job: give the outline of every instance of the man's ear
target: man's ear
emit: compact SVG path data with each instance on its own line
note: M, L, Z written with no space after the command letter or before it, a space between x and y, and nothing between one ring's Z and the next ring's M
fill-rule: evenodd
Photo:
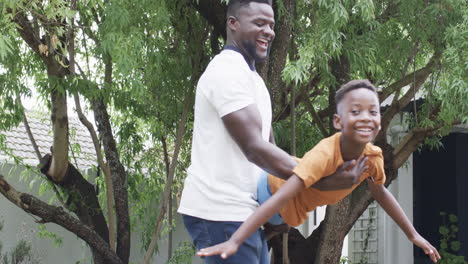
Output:
M342 129L341 120L340 116L338 114L334 114L333 119L333 125L335 129L340 130Z
M229 28L233 31L236 31L237 29L237 18L233 16L229 16L227 20L227 24Z

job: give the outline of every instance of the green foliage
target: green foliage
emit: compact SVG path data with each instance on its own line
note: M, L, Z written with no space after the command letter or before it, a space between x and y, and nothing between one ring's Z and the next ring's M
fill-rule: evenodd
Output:
M47 112L51 107L50 92L54 90L67 95L79 94L85 111L91 113L93 100L102 98L110 115L119 157L128 174L128 188L132 229L143 234L142 245L148 245L157 215L156 208L166 184L168 167L172 161L176 140L176 131L181 119L185 96L193 94L198 78L213 54L211 38L213 28L194 8L193 0L143 0L139 1L113 0L108 1L98 0L76 1L76 9L71 9L69 1L24 1L0 0L0 129L8 130L21 122L24 112L21 100L36 97ZM286 5L280 0L276 0L277 20L286 17L293 23L292 44L282 76L284 81L298 91L306 86L305 96L321 116L326 132L331 132L329 118L333 113L329 93L342 83L337 78L337 65L349 65L348 78L368 78L385 89L408 74L425 66L434 54L440 53L441 59L422 88L425 101L417 116L410 119L410 127L441 127L436 136L428 139L435 144L440 136L450 131L452 124L460 121L468 124L467 56L468 19L467 0L424 1L420 0L392 1L352 0L348 1L297 0L295 13L288 14ZM301 156L325 136L318 128L317 123L302 100L296 107L297 120L296 133L297 156ZM33 50L19 33L14 15L22 11L28 19L40 18L30 23L39 29L37 38L46 45L52 61ZM175 201L182 185L190 159L190 138L193 118L191 112L177 165L172 197ZM273 125L278 145L288 151L291 145L290 120L285 117ZM65 37L74 19L76 74L68 74L69 43ZM32 185L39 181L39 194L47 192L52 186L50 182L40 179L32 171L21 176ZM6 147L4 135L0 134L0 148L18 164L24 163ZM69 144L70 158L84 152L80 144ZM60 243L61 239L40 226L40 234ZM95 180L100 190L106 190L102 176ZM282 102L274 102L276 114L285 107ZM173 229L174 223L166 221L164 227L166 233ZM60 65L65 76L50 74ZM171 261L176 264L184 254L178 252ZM319 80L314 87L307 87L309 81L315 78ZM104 206L105 191L101 191L98 196ZM281 100L288 101L289 94L285 94ZM59 190L60 195L67 196L67 192ZM46 23L47 19L61 23ZM189 98L190 110L194 98ZM70 137L75 136L75 131L71 130ZM54 196L49 202L57 202ZM394 92L397 98L403 96Z
M55 246L58 247L62 247L63 243L63 239L60 236L53 232L47 230L46 226L43 224L39 224L38 226L38 230L37 234L38 238L46 238L52 240Z
M344 256L343 255L340 259L340 260L339 264L352 264L352 262L351 259L350 261L348 257Z
M192 258L195 254L196 252L195 248L191 242L181 242L174 252L172 257L165 263L168 264L188 264L192 263Z
M333 90L341 85L336 78L339 71L344 71L350 76L345 79L366 78L384 89L406 76L412 72L423 68L435 54L440 54L440 62L434 66L428 78L424 83L417 97L423 97L424 101L416 116L411 120L410 127L423 129L437 127L436 136L425 142L435 146L439 138L450 132L454 123L468 124L468 104L467 65L468 9L467 0L423 1L419 0L399 1L360 1L297 1L297 14L294 24L294 43L297 47L297 54L289 53L287 64L282 73L283 79L289 84L304 86L312 79L318 77L320 81L313 87L315 95L311 98L317 111L326 111L327 117L331 116L332 111L327 111L329 106L334 107L328 100L329 93L333 94ZM399 91L390 94L399 98L408 90L408 86ZM338 69L349 62L349 70L345 67ZM299 105L297 110L301 113L303 105ZM317 103L324 99L326 103ZM300 118L309 118L302 114ZM280 101L276 104L283 105Z
M0 240L0 260L2 264L16 264L27 263L34 264L38 264L41 262L33 255L31 243L24 240L20 240L10 252L2 253L2 244ZM0 221L0 233L3 229L3 221Z
M27 259L30 256L31 252L31 245L27 242L23 240L21 240L15 247L11 253L11 262L16 264L17 263L21 263Z
M317 128L317 127L313 125L312 121L306 118L302 118L297 120L296 139L296 156L301 157L314 146L324 137ZM290 154L291 146L291 127L290 123L288 119L273 124L273 128L275 135L275 141L278 146Z
M460 241L457 240L457 234L459 230L458 225L458 219L456 215L452 214L448 214L444 212L440 213L444 224L439 227L440 241L440 248L439 252L441 256L441 260L437 263L446 264L468 264L468 261L466 261L464 256L457 255L457 253L461 247Z

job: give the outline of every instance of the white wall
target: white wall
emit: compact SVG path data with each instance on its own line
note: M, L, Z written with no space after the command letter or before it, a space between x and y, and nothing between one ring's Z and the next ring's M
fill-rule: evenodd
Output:
M3 244L3 253L10 250L22 239L32 243L33 256L43 263L51 264L56 263L75 263L81 260L88 260L90 255L89 250L76 236L54 224L46 224L47 230L57 233L63 240L63 245L60 247L55 246L51 239L37 237L38 224L36 222L38 218L28 214L7 200L4 196L0 195L0 221L3 221L4 227L0 234L0 239ZM19 179L19 172L16 171L7 176L11 166L5 166L1 171L11 185L20 192L29 192L28 183L21 183ZM33 185L37 195L38 184ZM46 198L41 197L41 200L48 202ZM89 263L89 261L81 262L82 263ZM33 178L38 176L30 176Z
M391 218L386 213L380 206L378 212L379 216L378 221L378 225L379 247L378 246L379 263L413 263L414 259L413 252L413 246L406 236ZM406 165L399 169L398 174L398 178L392 182L388 189L395 197L412 223L413 219L413 192L412 169L412 155Z

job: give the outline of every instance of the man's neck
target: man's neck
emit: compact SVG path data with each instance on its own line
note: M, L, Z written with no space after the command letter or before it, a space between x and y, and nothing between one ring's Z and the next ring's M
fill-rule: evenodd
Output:
M239 48L233 45L229 45L229 44L224 47L224 50L230 50L235 51L241 54L244 58L249 67L252 71L256 71L255 65L254 61L249 59L245 54L243 54Z

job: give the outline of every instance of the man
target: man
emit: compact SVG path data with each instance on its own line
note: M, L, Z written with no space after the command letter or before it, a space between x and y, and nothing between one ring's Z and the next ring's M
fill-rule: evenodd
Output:
M255 70L255 63L267 59L274 36L274 15L270 0L230 0L227 10L227 39L225 49L212 60L198 82L195 104L195 117L193 133L191 160L178 212L183 214L184 223L198 250L227 240L258 206L256 199L256 185L262 169L272 174L285 179L292 175L296 162L285 152L274 145L274 138L271 129L271 103L268 91L262 79ZM206 263L269 263L266 243L262 231L258 230L243 243L235 255L225 260L216 255L205 259ZM351 163L340 168L336 176L327 177L313 186L323 190L339 189L349 187L356 182L364 167L365 159L360 159L351 170L345 170Z

